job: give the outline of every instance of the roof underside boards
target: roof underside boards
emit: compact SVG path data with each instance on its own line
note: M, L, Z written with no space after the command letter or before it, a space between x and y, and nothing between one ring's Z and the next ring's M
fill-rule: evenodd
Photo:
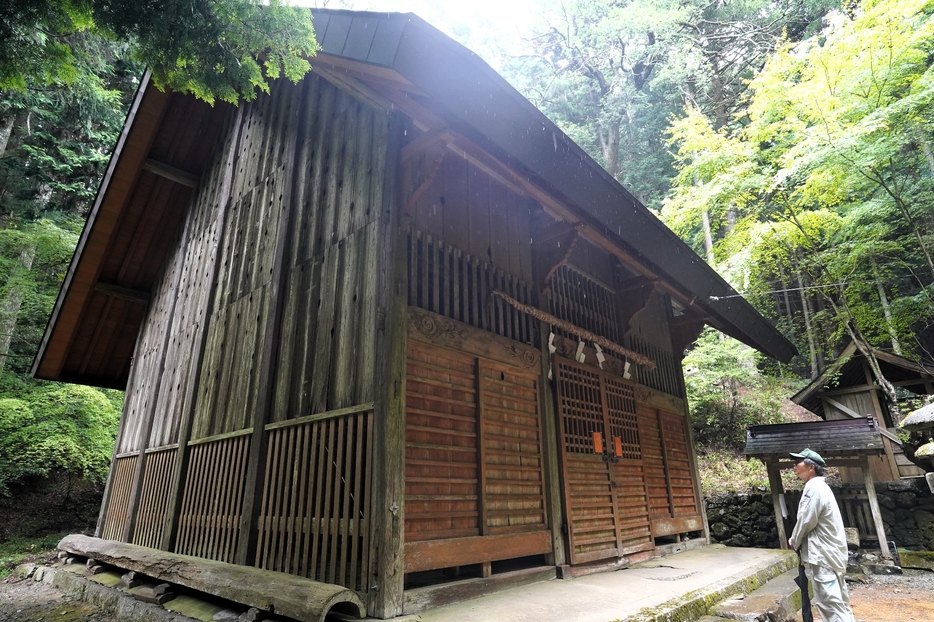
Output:
M33 366L35 377L85 383L105 387L124 388L136 339L146 308L146 299L178 231L192 188L142 168L150 162L196 176L207 160L225 113L193 98L159 92L144 80L82 235Z
M858 419L769 425L749 426L744 453L748 456L761 458L774 457L781 459L788 459L791 452L797 453L806 447L817 452L828 461L832 458L850 458L860 455L877 455L885 452L879 429L870 417Z
M679 287L687 297L715 319L722 331L784 362L796 355L795 347L743 299L719 275L579 147L480 58L416 16L409 14L363 13L334 10L313 10L316 31L325 54L391 68L430 97L426 104L440 110L446 123L493 155L526 172L535 184L578 208L581 216L661 277Z

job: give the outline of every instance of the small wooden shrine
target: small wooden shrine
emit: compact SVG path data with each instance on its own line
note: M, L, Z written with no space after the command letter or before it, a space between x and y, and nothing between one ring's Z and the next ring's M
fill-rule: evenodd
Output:
M862 537L868 536L869 525L885 559L892 559L875 488L873 464L886 455L882 432L873 416L859 418L833 419L825 421L786 424L756 425L748 427L745 454L763 461L767 469L780 546L783 550L788 548L785 520L789 518L792 508L788 507L780 473L782 468L791 468L794 464L790 454L799 452L805 448L811 448L823 457L828 467L857 470L862 476L867 504L862 503L860 498L853 508L843 500L839 494L835 495L845 524L850 527L858 528ZM866 521L864 506L868 506L869 515Z
M906 457L901 442L895 432L899 422L894 420L886 398L869 364L852 341L834 362L817 378L790 399L826 420L862 419L871 415L880 430L885 454L869 463L876 481L883 482L923 476L925 472ZM934 394L934 370L917 362L883 350L873 349L873 353L885 378L899 389L922 395ZM845 466L841 471L843 481L849 483L862 483L861 474Z
M695 465L681 365L684 349L707 323L780 360L791 359L795 348L650 212L478 57L413 15L314 10L314 24L323 51L313 59L314 72L296 85L280 80L269 95L234 109L156 90L144 79L81 239L35 363L35 376L126 389L125 406L97 533L100 551L139 547L265 571L258 583L272 604L284 579L343 586L374 616L388 618L459 597L464 580L475 594L517 577L568 575L585 565L615 567L706 541L706 524Z

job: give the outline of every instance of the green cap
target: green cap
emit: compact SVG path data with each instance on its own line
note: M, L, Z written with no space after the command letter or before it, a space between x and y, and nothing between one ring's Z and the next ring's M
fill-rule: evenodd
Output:
M789 453L793 458L802 459L809 459L821 466L824 467L826 466L824 459L816 452L809 448L805 448L802 452L798 453Z

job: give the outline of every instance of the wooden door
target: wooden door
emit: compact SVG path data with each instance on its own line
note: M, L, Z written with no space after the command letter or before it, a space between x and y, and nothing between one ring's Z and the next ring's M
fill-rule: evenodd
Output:
M643 460L648 499L649 516L653 537L661 537L703 529L703 520L698 507L694 483L685 416L641 402L637 407L638 423L642 441Z
M440 347L428 340L431 336L411 329L407 348L405 530L406 573L551 553L551 533L547 525L539 400L540 362L534 356L518 365L490 345L496 339L487 333L477 336L482 345L472 342L473 330L446 319L437 319L455 327L465 338L456 340L457 348Z
M649 526L647 498L635 398L630 384L597 370L557 357L555 363L565 504L571 564L577 564L616 557L653 548L654 544Z

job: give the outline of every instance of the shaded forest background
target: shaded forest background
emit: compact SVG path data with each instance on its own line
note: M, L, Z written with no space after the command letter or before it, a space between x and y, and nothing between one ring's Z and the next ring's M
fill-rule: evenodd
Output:
M704 333L685 358L686 377L707 491L764 485L765 475L736 458L747 423L780 422L790 415L785 398L832 363L850 340L929 362L934 361L934 122L931 103L934 98L934 0L526 0L521 28L511 15L477 14L465 21L462 9L430 2L414 9L485 58L712 265L799 348L800 356L783 366L711 331ZM158 82L209 99L239 100L259 96L268 80L283 74L295 80L307 70L300 57L315 50L310 26L286 12L265 16L250 0L226 0L235 12L202 20L184 44L163 44L179 17L166 15L39 13L4 17L0 62L0 505L43 482L69 509L100 488L109 463L122 401L120 392L34 381L28 372L79 235L145 65L155 68ZM244 15L254 16L253 29L197 67L191 41L207 40ZM343 3L353 9L411 10L412 2ZM897 411L906 396L890 385L883 387ZM46 37L15 37L43 23ZM264 64L252 60L261 49L272 49ZM269 34L289 23L284 40ZM94 521L93 502L81 520Z

